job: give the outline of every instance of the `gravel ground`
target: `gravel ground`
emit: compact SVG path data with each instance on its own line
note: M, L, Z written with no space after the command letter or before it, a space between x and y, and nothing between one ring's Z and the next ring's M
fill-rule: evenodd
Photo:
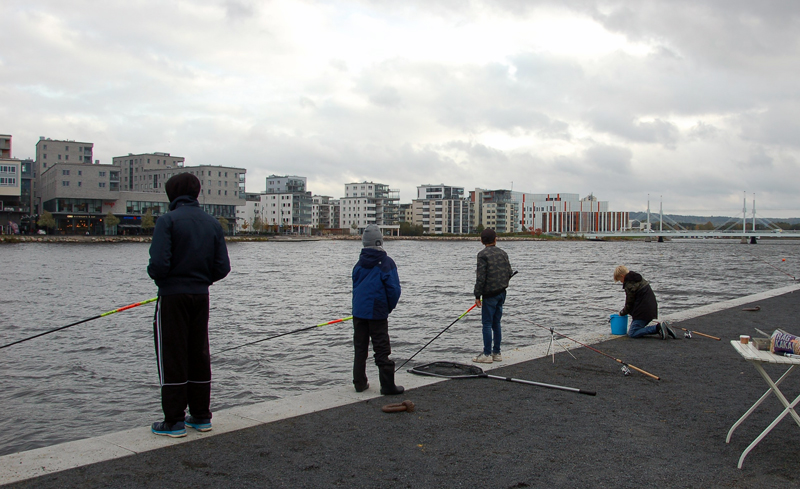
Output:
M773 396L738 429L729 445L724 442L728 429L768 387L728 343L742 334L756 335L753 326L769 332L778 327L800 334L796 319L800 314L800 291L682 322L675 325L721 337L722 342L703 338L671 340L622 338L592 346L661 377L659 382L635 372L625 377L618 363L586 348L574 349L575 360L562 351L553 360L549 357L492 370L493 374L597 391L596 397L489 379L453 380L413 390L400 397L375 399L50 475L7 486L17 488L114 487L257 487L452 488L585 487L689 487L796 488L800 483L800 432L789 416L749 454L741 471L736 467L740 454L782 409ZM384 414L381 405L410 398L418 407L414 413ZM781 390L792 399L800 393L798 375L785 381ZM757 313L741 310L756 305L762 308ZM780 369L766 369L775 378Z

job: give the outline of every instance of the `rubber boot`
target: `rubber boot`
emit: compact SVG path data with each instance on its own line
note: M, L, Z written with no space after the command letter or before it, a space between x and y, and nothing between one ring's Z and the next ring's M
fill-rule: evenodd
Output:
M404 393L404 387L395 385L395 378L394 365L389 365L381 366L379 370L379 374L381 386L380 393L383 395L398 395Z

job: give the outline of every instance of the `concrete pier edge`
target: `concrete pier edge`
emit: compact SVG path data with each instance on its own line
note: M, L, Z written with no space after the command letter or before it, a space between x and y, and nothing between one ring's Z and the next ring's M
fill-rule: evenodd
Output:
M276 421L380 397L376 387L362 393L357 393L347 384L328 389L277 400L242 406L214 412L214 431L202 433L188 428L186 438L159 437L152 434L147 426L87 439L79 440L8 455L0 457L0 484L7 484L86 465L123 457ZM698 317L746 304L800 290L800 283L788 286L674 313L659 319L665 320L680 321ZM504 362L498 366L507 366L539 358L547 354L547 342L503 352ZM446 380L398 372L398 382L408 389L429 385ZM594 333L574 337L579 341L590 345L615 338L611 335ZM576 343L562 342L563 347L580 348ZM471 359L465 358L458 360L469 364Z

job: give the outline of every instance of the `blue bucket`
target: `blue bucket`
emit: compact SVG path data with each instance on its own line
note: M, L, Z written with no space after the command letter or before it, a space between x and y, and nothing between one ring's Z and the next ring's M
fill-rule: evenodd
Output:
M611 314L610 319L611 331L613 335L626 335L628 327L628 315L620 316L617 314Z

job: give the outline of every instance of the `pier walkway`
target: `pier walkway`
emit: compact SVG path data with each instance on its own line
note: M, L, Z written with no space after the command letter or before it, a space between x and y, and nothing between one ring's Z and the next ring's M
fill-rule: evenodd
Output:
M658 382L636 372L624 377L618 362L583 347L571 349L576 359L559 349L554 359L544 355L548 343L504 353L504 362L488 366L492 374L597 391L596 397L489 379L440 380L403 373L397 380L409 389L404 395L390 398L377 395L377 373L368 365L373 387L357 395L350 386L215 413L213 431L174 440L150 434L147 426L101 437L0 457L0 482L14 488L263 487L321 488L330 487L366 488L679 487L779 488L800 486L800 430L788 417L748 455L742 470L736 468L739 455L782 409L771 397L736 431L730 444L724 443L728 429L767 389L755 370L732 349L729 341L745 334L756 336L755 327L771 333L777 327L800 333L800 286L792 286L672 315L675 325L721 337L719 342L695 335L690 339L670 340L575 336L600 350L661 377ZM381 405L411 399L418 407L414 413L382 413ZM780 387L792 399L800 392L800 377L793 376ZM757 313L742 309L759 305Z

